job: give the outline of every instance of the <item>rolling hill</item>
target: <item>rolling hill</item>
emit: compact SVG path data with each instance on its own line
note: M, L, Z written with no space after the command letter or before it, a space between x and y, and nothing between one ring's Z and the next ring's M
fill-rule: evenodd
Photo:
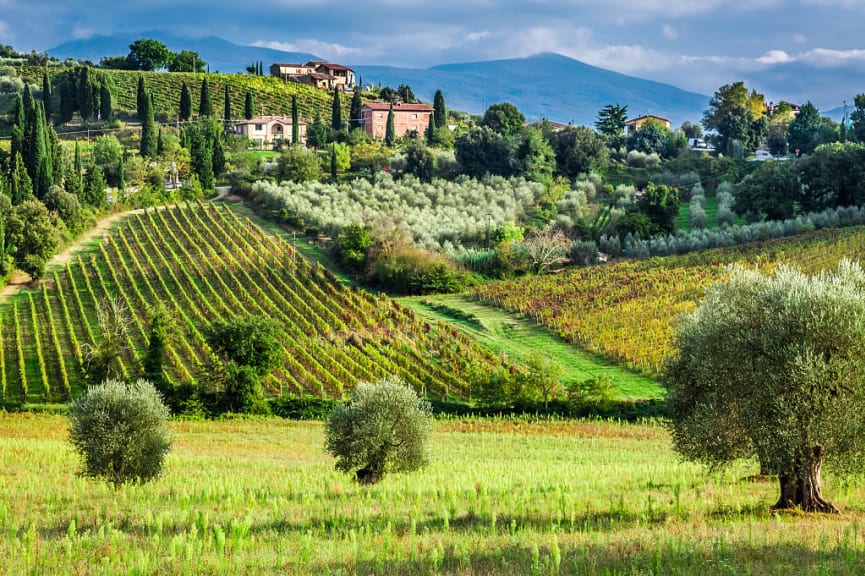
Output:
M698 121L708 104L708 97L659 82L633 77L592 66L558 54L546 53L530 57L480 62L444 64L425 69L392 67L339 62L352 66L364 83L397 86L402 83L409 83L418 98L431 102L436 90L441 89L450 108L481 114L490 104L507 101L515 104L531 122L544 118L559 122L592 125L599 109L610 102L628 106L632 116L652 113L669 118L675 127L685 120ZM243 71L250 63L261 60L266 68L273 62L307 61L321 58L311 54L280 51L262 47L237 45L217 37L182 38L156 31L142 33L99 36L67 42L48 50L49 54L59 58L88 59L97 63L103 56L126 54L130 43L137 38L155 38L174 51L185 49L197 51L210 66L211 71L230 73Z

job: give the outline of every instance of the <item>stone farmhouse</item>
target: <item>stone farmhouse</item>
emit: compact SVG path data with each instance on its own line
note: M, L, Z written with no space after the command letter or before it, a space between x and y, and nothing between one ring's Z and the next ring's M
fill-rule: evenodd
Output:
M655 115L644 115L627 121L625 125L625 135L630 136L637 132L648 120L653 120L659 123L665 128L670 129L671 125L671 120Z
M253 140L259 149L272 148L275 141L280 140L290 141L292 137L292 118L284 116L259 116L248 120L244 120L235 124L234 129L235 133ZM305 145L307 124L301 121L298 123L300 144Z
M408 133L416 132L423 137L429 124L429 120L434 111L433 107L427 104L419 103L412 104L397 102L393 104L395 136L400 137ZM363 128L372 139L383 140L386 134L387 118L392 104L380 102L369 102L362 105L361 123Z
M324 89L338 89L342 91L350 91L355 89L355 74L352 69L342 65L319 61L311 61L304 64L282 63L275 63L270 66L270 72L271 76L279 77L286 81L292 81Z

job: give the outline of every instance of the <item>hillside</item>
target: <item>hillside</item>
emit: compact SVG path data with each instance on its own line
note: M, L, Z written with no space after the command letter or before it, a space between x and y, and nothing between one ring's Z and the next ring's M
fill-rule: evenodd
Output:
M669 118L676 127L685 120L698 121L708 104L708 97L658 82L633 77L592 66L558 54L547 53L525 58L441 65L426 69L397 68L378 66L356 66L355 70L367 83L372 82L395 86L403 82L408 83L419 98L431 101L436 90L441 89L450 107L478 114L493 103L505 101L515 104L532 122L543 118L564 123L592 125L600 109L606 104L615 103L626 105L632 118L643 114L656 114Z
M184 81L189 88L193 104L193 110L197 110L202 81L206 76L214 108L220 115L222 111L225 85L229 87L233 117L237 119L243 116L246 91L253 92L256 114L290 115L292 95L297 95L299 114L302 121L312 122L317 112L325 122L329 122L331 116L333 96L332 92L267 76L256 76L241 74L207 74L127 71L123 70L100 70L99 72L108 76L115 87L113 94L113 103L115 110L134 115L136 109L137 85L139 76L144 76L146 86L154 101L158 119L171 122L178 117L181 90ZM20 77L32 84L41 84L42 68L22 67L17 70ZM342 108L347 115L350 104L350 96L342 95ZM52 75L62 73L66 68L55 67L47 69Z
M632 117L650 113L668 117L676 127L685 120L698 121L708 104L708 97L661 82L634 77L600 68L555 53L545 53L525 58L463 63L446 63L426 69L393 67L351 62L339 62L353 67L364 84L379 84L395 87L403 83L409 84L418 98L432 103L435 91L441 88L449 107L479 115L492 103L507 101L515 104L532 122L544 118L559 122L592 125L598 111L606 104L617 103L627 105ZM174 51L185 49L197 51L210 65L211 70L231 73L241 71L252 62L261 60L266 67L275 62L290 62L322 59L311 54L280 51L262 47L238 45L217 37L185 38L157 31L133 34L118 34L71 41L50 49L48 53L59 58L88 59L97 63L102 56L127 54L129 43L138 38L153 38L161 41Z
M664 358L668 355L677 317L693 309L708 286L724 277L726 265L736 262L769 271L780 263L795 264L808 273L835 267L842 258L858 259L865 249L865 226L840 229L826 229L799 236L681 256L637 261L627 261L571 270L556 276L539 276L484 285L475 290L475 297L485 303L525 314L546 325L562 338L583 348L653 377L659 376Z
M466 396L469 386L464 377L469 369L492 370L503 362L445 325L417 320L413 312L386 298L347 289L322 268L295 257L291 246L237 217L229 210L211 204L160 209L128 216L91 251L81 254L48 277L38 290L21 292L0 308L0 389L3 403L63 402L77 395L84 386L85 346L102 340L96 320L97 306L108 297L119 297L130 311L133 320L120 363L125 377L138 375L148 335L147 309L159 302L171 309L181 329L169 347L164 375L171 384L207 385L223 364L208 346L204 335L211 321L246 313L274 318L285 328L282 359L267 384L271 394L289 393L340 397L360 380L374 380L388 374L398 374L418 390L436 397Z
M183 37L157 30L135 33L118 33L107 35L97 35L84 39L75 39L51 48L46 52L61 60L67 58L89 60L97 65L103 57L125 55L129 53L129 45L136 40L142 38L151 38L161 42L172 51L191 50L199 53L209 66L211 72L233 73L245 71L245 68L254 62L263 61L266 69L272 62L306 62L312 60L323 60L319 56L302 52L287 52L261 47L239 45L215 36L193 37Z

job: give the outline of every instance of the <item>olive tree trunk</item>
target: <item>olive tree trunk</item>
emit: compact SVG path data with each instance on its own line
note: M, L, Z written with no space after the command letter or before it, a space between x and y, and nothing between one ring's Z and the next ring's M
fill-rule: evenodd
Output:
M823 458L823 447L817 444L812 451L811 458L798 467L794 472L783 473L779 474L780 490L780 496L778 502L771 508L776 510L800 508L804 512L840 513L834 505L823 498L820 477Z

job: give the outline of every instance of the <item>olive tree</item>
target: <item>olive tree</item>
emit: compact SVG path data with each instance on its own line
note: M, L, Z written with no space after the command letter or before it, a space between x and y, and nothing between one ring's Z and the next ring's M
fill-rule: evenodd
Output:
M140 379L130 384L116 380L108 380L90 388L69 406L70 442L83 458L83 472L86 476L103 478L117 485L132 481L146 482L157 477L161 472L164 458L172 445L167 424L169 411L153 385L146 380Z
M865 275L859 265L844 261L837 270L810 277L791 267L780 267L772 276L735 266L728 279L709 288L705 300L680 323L675 338L675 349L665 371L674 448L687 458L718 466L741 458L758 457L763 472L778 474L781 492L774 509L801 507L805 511L836 512L836 507L823 498L820 471L824 463L842 473L854 470L865 460L865 390Z
M387 472L415 471L428 463L427 447L430 425L430 404L419 397L396 376L391 376L373 383L359 382L350 402L337 408L330 416L326 424L325 449L337 459L336 468L341 471L354 474L357 481L363 484L377 483Z

